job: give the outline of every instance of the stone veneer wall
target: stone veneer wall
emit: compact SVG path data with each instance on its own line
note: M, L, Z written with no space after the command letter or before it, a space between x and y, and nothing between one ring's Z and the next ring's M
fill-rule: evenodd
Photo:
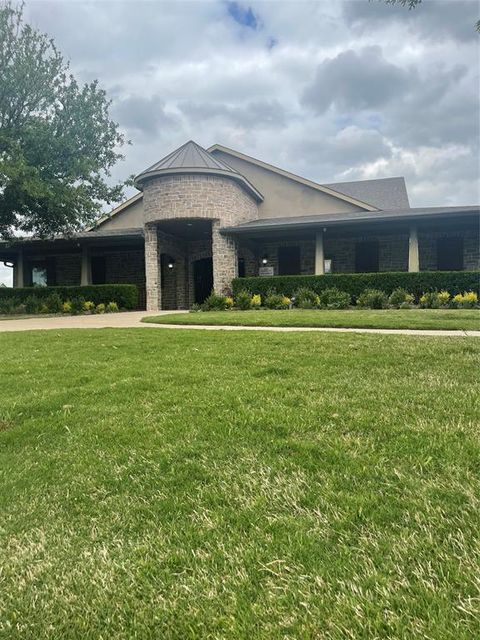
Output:
M438 231L433 228L419 231L419 247L420 271L437 270L437 239L447 237L463 237L464 253L464 270L476 270L480 269L480 255L479 244L480 240L477 228L472 225L472 229L463 229L456 231Z
M325 259L332 259L333 272L340 273L355 273L355 245L357 241L371 240L378 239L379 245L379 271L408 271L408 234L403 234L395 235L347 237L343 238L325 236L324 243L324 251ZM301 275L307 275L314 274L315 268L315 242L311 240L283 240L285 241L267 242L259 245L256 258L248 249L240 247L240 255L245 258L246 276L257 276L262 256L266 254L268 258L268 266L273 266L275 275L278 275L278 248L285 246L300 246Z
M160 286L159 260L162 250L152 225L163 220L202 218L212 220L212 248L214 287L219 294L230 288L231 281L237 274L237 250L236 241L222 235L218 230L222 227L233 225L258 218L257 202L238 184L232 179L213 175L188 174L153 178L145 183L143 200L145 225L145 250L147 290L147 308L151 311L162 307L161 294L158 290ZM183 279L189 281L188 275Z

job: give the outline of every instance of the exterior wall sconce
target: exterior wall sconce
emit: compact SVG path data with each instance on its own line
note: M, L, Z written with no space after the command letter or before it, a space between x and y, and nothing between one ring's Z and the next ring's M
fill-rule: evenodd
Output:
M262 258L261 262L263 266L266 266L268 263L268 256L266 255L265 254Z
M175 262L173 258L171 260L170 258L167 264L168 269L173 269L175 265Z

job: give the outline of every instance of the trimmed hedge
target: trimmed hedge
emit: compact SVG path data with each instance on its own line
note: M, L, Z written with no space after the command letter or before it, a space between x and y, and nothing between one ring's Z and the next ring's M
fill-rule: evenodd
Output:
M425 291L446 290L452 295L466 291L474 291L480 294L480 271L435 271L433 272L394 272L342 274L295 276L248 277L234 279L232 283L233 295L236 296L243 288L254 294L259 294L263 297L272 291L288 296L292 296L296 290L302 287L306 287L318 293L327 288L335 287L350 294L355 301L362 291L366 289L379 289L389 295L397 288L404 288L418 299Z
M56 292L63 301L79 298L94 302L95 305L102 304L107 304L113 301L117 303L119 307L130 310L138 308L138 289L136 285L128 284L106 284L102 285L70 286L55 286L16 288L6 288L0 287L0 299L14 298L20 302L25 301L28 297L34 296L41 301Z

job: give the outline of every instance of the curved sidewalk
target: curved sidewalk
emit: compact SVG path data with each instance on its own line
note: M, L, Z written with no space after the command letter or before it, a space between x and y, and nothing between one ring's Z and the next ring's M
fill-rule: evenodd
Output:
M39 330L81 329L112 328L144 328L182 330L253 331L288 332L322 332L345 333L363 333L423 336L454 337L480 337L480 330L431 330L407 329L355 328L301 327L279 327L222 325L180 325L149 323L142 323L141 319L149 315L156 316L180 312L176 311L154 312L137 311L111 314L83 316L67 316L45 317L40 316L22 319L0 320L0 332Z

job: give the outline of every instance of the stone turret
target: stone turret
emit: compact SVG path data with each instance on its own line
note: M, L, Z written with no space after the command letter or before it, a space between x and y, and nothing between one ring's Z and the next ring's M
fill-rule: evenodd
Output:
M237 274L237 248L234 240L223 235L219 230L223 227L232 226L258 218L258 204L263 197L246 178L194 142L190 141L144 171L135 178L136 186L143 191L146 269L147 309L152 310L163 308L161 286L161 262L162 244L175 244L171 233L166 237L164 231L173 229L181 240L175 250L182 260L184 274L182 283L177 281L177 307L179 290L184 301L182 306L188 306L194 299L193 291L188 291L192 278L188 275L192 267L194 242L201 238L192 238L189 228L196 224L198 228L208 222L210 231L210 251L213 264L213 288L218 293L223 293Z

